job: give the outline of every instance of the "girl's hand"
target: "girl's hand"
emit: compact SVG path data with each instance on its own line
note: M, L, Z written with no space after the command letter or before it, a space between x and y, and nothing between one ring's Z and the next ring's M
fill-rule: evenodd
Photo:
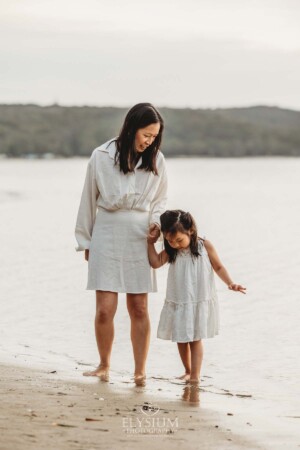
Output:
M149 244L153 244L157 242L157 238L154 238L149 235L147 237L147 243Z
M160 229L158 225L154 223L149 226L148 234L147 239L148 244L149 243L155 243L159 237L160 235Z
M228 284L228 289L235 291L238 291L244 294L246 294L246 292L243 292L247 289L244 287L243 287L240 285L233 283L229 285Z
M88 261L89 259L89 250L87 249L83 252L85 252L85 260Z

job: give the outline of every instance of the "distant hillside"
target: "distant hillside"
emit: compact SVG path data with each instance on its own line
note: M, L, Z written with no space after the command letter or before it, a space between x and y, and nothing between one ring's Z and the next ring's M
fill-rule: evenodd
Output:
M204 156L233 157L267 155L300 156L300 112L273 107L257 106L246 108L218 109L182 109L160 108L166 124L162 150L166 156ZM45 107L34 105L0 105L0 153L12 157L24 157L32 154L40 156L47 154L69 157L74 156L89 156L95 147L118 134L127 110L123 108L105 107L63 107L56 105Z

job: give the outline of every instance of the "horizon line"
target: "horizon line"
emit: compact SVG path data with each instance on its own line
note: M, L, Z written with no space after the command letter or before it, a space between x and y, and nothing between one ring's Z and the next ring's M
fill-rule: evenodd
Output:
M300 109L296 109L291 107L280 106L275 104L261 104L257 104L240 106L204 107L180 106L155 105L158 108L164 109L183 110L187 109L192 110L217 110L240 109L268 108L277 109L291 111L296 112L300 112ZM34 106L42 108L58 107L67 108L104 108L125 109L129 110L132 106L99 105L84 104L80 105L72 104L74 105L65 105L58 102L54 102L49 104L41 104L33 102L29 102L27 103L0 103L0 107L3 106Z

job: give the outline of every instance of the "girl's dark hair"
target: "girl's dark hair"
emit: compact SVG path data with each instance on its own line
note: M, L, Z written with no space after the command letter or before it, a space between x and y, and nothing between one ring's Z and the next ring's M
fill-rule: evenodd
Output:
M198 240L197 227L194 219L189 212L185 212L181 210L167 210L160 216L161 228L163 234L169 233L168 234L174 235L178 232L189 234L190 238L190 248L192 256L195 257L201 256L198 249ZM177 255L178 251L170 246L165 237L164 242L165 249L169 257L169 262L171 263L175 262Z
M142 163L139 167L139 169L153 172L156 176L158 174L156 164L156 157L161 145L164 123L163 119L155 107L149 103L139 103L132 107L128 112L126 116L121 130L116 142L115 164L119 163L120 169L125 174L134 170L136 161L137 153L135 149L135 136L138 129L147 127L149 125L156 123L160 123L159 133L153 142L142 154Z

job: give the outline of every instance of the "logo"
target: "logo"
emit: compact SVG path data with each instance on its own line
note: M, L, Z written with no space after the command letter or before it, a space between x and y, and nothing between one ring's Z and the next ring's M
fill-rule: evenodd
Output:
M147 416L152 416L156 415L159 411L160 409L159 407L151 404L152 403L145 402L144 403L141 407L141 412Z
M136 410L140 412L140 414L136 414L136 417L122 417L122 424L123 432L128 435L150 435L148 434L155 435L172 434L176 432L179 427L178 418L166 417L164 414L159 415L160 409L157 405L154 405L145 401L143 405L139 405L139 409Z

